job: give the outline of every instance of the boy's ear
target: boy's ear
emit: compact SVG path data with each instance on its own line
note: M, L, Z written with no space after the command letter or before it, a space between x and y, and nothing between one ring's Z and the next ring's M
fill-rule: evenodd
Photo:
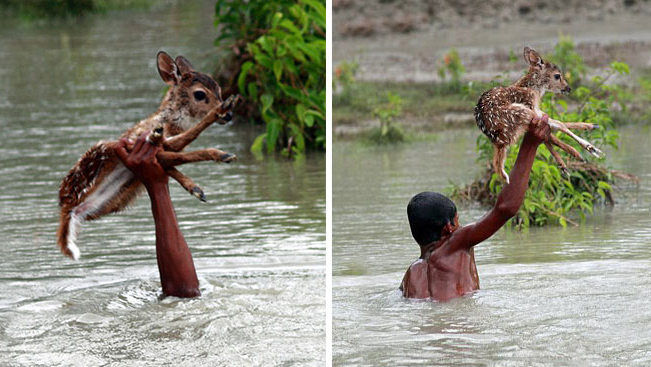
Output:
M442 229L441 231L441 235L443 236L448 235L452 233L454 229L454 225L452 222L448 222Z
M531 66L533 66L542 69L543 65L544 67L544 62L541 57L534 49L525 46L523 55L526 62Z

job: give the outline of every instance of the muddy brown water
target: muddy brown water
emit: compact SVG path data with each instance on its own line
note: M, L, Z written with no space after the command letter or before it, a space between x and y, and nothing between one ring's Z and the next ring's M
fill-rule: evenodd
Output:
M6 366L285 365L323 365L325 358L325 159L321 154L310 155L298 162L269 158L258 162L248 151L260 128L244 123L212 127L188 148L216 147L239 155L239 162L229 165L203 163L184 166L180 169L204 188L209 203L200 203L171 181L171 193L181 228L193 254L203 296L195 300L161 299L154 245L155 238L148 198L142 196L128 212L85 224L78 240L82 255L78 263L61 256L54 240L58 221L58 183L83 152L100 139L112 139L157 108L164 86L154 67L157 50L188 56L198 70L211 72L215 32L213 25L214 1L166 3L149 11L128 11L87 18L77 23L67 22L26 25L4 20L0 25L0 119L0 232L4 241L0 249L0 365Z
M599 366L626 365L644 366L651 364L651 309L649 305L651 282L651 155L647 147L651 130L648 126L628 126L621 129L620 150L608 152L608 165L640 177L640 187L623 185L617 193L617 205L613 208L598 207L581 226L564 228L552 226L520 232L504 229L475 248L481 289L472 295L446 303L404 300L397 289L406 269L419 255L418 247L410 235L405 206L411 197L420 191L442 191L452 182L467 182L479 173L475 150L476 129L451 130L440 134L439 139L387 148L369 148L350 142L335 142L333 152L333 339L334 365L367 366L390 365L485 365L514 366L554 365ZM460 223L469 223L480 217L486 210L470 205L459 207Z

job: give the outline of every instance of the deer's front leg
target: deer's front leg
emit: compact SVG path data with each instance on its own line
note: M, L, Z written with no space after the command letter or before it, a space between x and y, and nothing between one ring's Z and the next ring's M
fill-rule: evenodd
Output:
M162 151L157 154L157 157L162 166L167 167L172 167L188 163L204 161L212 161L228 163L235 161L237 159L236 155L216 149L209 148L190 152L180 152Z
M182 133L166 139L163 143L163 147L167 151L179 152L198 137L200 133L216 121L221 120L226 117L234 106L239 96L232 95L218 106L214 107L199 123Z
M200 200L204 202L206 201L205 195L201 188L193 182L190 178L186 176L175 168L171 167L166 169L167 174L174 179L185 189L191 194L196 197Z

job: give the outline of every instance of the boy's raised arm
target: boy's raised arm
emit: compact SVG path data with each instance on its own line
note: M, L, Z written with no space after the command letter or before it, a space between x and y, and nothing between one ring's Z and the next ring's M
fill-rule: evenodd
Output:
M513 168L510 173L510 183L503 188L497 199L495 206L486 214L476 222L465 226L459 229L452 234L447 247L450 253L463 248L468 249L485 240L496 232L512 217L516 215L523 201L525 192L528 187L529 177L538 146L549 139L551 131L547 121L549 116L545 115L541 118L534 118L528 131L525 135Z

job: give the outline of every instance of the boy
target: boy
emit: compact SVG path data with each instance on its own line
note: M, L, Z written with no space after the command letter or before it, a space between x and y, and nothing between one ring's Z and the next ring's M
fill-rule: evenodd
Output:
M475 263L473 247L490 237L518 212L528 186L529 176L538 146L549 139L551 131L547 122L548 116L544 114L542 118L534 118L524 138L516 161L510 175L510 183L503 188L494 207L475 223L464 226L459 225L456 207L452 201L443 195L432 192L424 192L412 197L407 209L412 234L422 250L419 260L411 264L404 277L400 288L406 298L430 298L437 301L445 301L462 296L479 289L479 280Z

